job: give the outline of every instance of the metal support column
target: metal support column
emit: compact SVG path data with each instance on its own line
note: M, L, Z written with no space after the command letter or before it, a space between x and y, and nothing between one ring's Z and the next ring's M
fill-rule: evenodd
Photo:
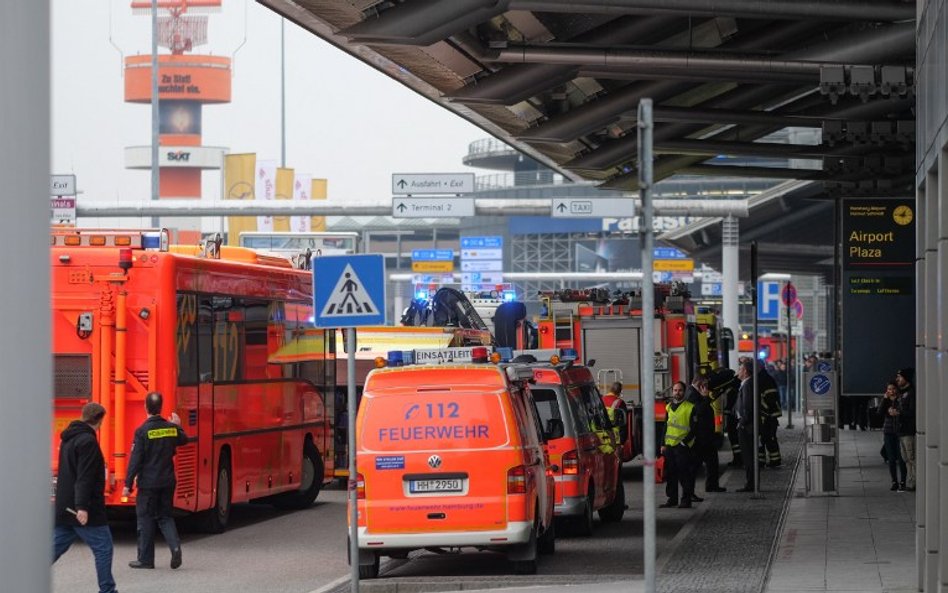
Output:
M5 84L0 94L0 113L4 113L0 143L0 177L5 185L0 201L6 213L0 220L0 260L10 281L4 284L3 299L5 311L4 330L0 336L0 375L3 379L3 400L8 412L0 416L0 474L8 477L0 482L0 499L3 505L0 528L6 539L0 559L3 591L50 591L51 527L50 489L51 371L50 344L49 218L48 193L50 166L50 1L6 0L0 3L0 67Z
M655 479L654 358L655 349L654 338L654 313L653 260L654 232L652 223L653 137L652 99L641 99L638 109L638 165L643 231L640 235L642 259L642 322L641 381L640 392L643 414L644 465L643 474L643 499L644 515L643 528L645 593L656 592L656 534Z
M722 291L722 319L724 327L730 329L735 337L735 348L728 353L729 361L729 368L737 369L738 351L736 346L737 338L740 334L738 307L739 264L739 226L738 219L732 216L726 216L722 222L722 272L723 276Z
M151 5L151 190L150 194L151 200L159 200L159 104L158 81L158 31L157 0L152 0ZM160 226L158 217L152 217L151 225L154 229Z

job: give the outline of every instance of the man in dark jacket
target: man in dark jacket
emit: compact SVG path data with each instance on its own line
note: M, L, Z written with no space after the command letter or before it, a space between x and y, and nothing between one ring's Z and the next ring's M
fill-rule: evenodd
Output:
M105 407L91 401L82 408L80 420L74 421L61 433L61 440L55 498L54 562L67 551L77 537L83 540L93 553L100 593L116 593L115 583L112 572L113 542L107 519L104 494L105 484L105 462L97 441L96 434L106 414Z
M759 365L758 374L758 389L760 400L760 436L765 458L759 461L766 461L768 467L781 467L782 461L777 434L779 424L779 419L782 415L777 385L770 373L767 372L763 365Z
M727 434L732 453L732 459L729 465L736 467L743 466L736 416L734 410L737 399L740 382L737 378L735 372L727 367L713 370L709 378L709 386L713 394L712 399L724 398L724 428Z
M686 394L686 399L694 405L693 414L695 418L695 441L692 448L695 473L703 463L706 469L705 492L725 492L725 488L720 487L719 482L720 471L717 448L714 443L715 431L714 411L711 406L711 393L707 376L696 375Z
M138 543L138 558L128 563L131 568L154 568L154 539L156 522L171 551L171 569L179 568L182 561L180 542L173 517L173 497L176 483L173 458L177 447L187 443L188 438L179 425L180 421L176 413L172 413L170 422L163 419L161 413L163 401L160 392L150 392L145 399L145 407L149 417L135 432L130 461L123 495L129 496L137 478L138 494L136 500Z
M912 492L916 490L916 454L915 450L916 436L916 396L913 383L914 369L906 368L898 371L896 379L900 394L898 399L896 429L899 436L902 457L907 467L907 475L905 483L905 490Z
M754 474L755 470L754 465L757 461L755 453L758 444L754 442L753 433L754 413L753 362L748 360L740 363L738 368L737 377L741 382L737 401L733 409L737 419L739 437L743 453L743 459L745 471L745 485L736 492L753 492L755 488Z

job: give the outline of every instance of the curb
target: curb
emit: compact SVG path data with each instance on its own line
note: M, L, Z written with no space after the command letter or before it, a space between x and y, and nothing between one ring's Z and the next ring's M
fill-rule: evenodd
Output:
M763 593L769 583L772 567L776 557L779 546L784 530L789 509L793 496L798 471L805 456L806 443L805 442L805 434L801 433L800 438L801 442L789 481L789 485L785 495L783 505L775 532L767 562L757 593Z

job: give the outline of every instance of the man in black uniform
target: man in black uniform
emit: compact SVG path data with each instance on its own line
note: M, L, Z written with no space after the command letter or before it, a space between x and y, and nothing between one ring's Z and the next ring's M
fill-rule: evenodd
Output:
M687 391L686 399L694 405L693 414L695 418L695 441L692 448L694 465L692 470L695 474L703 463L706 468L705 492L725 492L725 488L720 487L719 482L720 471L719 467L718 452L714 442L715 431L714 412L711 406L711 394L707 377L700 375L696 375ZM693 496L693 500L701 501L702 499Z
M129 496L137 477L138 493L136 501L138 544L138 558L128 563L131 568L154 568L154 539L156 521L171 551L171 568L176 570L182 563L180 541L172 515L175 478L173 459L176 447L187 443L188 438L179 425L181 421L174 412L168 422L161 417L162 395L158 392L150 392L145 399L145 407L149 417L135 432L130 461L123 496Z
M762 454L765 458L758 461L765 461L768 467L774 468L782 466L782 461L777 434L779 419L782 415L779 399L779 393L777 384L762 364L758 364L758 389L760 396L761 414L760 435L763 447Z

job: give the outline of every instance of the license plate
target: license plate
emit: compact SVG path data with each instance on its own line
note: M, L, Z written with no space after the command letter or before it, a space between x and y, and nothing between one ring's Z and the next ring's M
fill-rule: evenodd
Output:
M427 479L425 480L411 480L409 483L409 491L412 493L451 492L461 492L463 489L463 479Z

